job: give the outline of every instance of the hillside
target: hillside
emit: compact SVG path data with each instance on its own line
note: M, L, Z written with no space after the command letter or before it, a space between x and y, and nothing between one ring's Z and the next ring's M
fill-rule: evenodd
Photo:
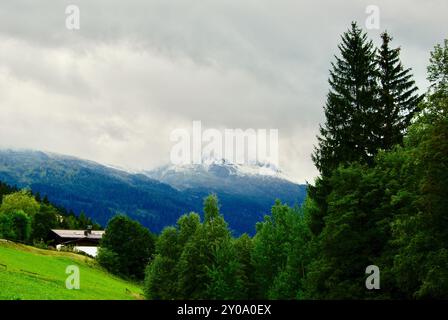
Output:
M174 223L179 215L186 211L194 209L191 205L192 201L185 195L166 184L157 181L140 174L133 174L111 168L89 161L62 155L33 151L0 150L0 180L20 188L29 188L34 192L39 192L42 196L47 195L51 202L78 213L83 211L90 217L104 226L115 213L125 213L137 220L153 231L159 231L166 225Z
M217 194L221 203L221 211L235 234L248 233L252 235L255 231L255 224L263 219L264 215L269 213L272 206L277 198L290 205L301 204L306 195L306 186L293 183L279 176L270 176L250 173L228 164L215 164L211 166L186 168L181 171L167 167L139 174L118 170L94 162L67 156L36 151L16 150L0 150L0 180L20 188L28 187L42 195L47 195L51 202L76 212L85 211L87 215L104 226L112 216L119 212L128 214L132 218L140 222L154 232L159 232L166 226L175 224L180 215L193 211L201 212L203 198L213 192Z
M139 286L111 275L97 266L94 260L84 256L72 253L43 250L28 246L0 240L0 300L20 299L25 300L118 300L141 299L142 292ZM68 290L65 286L65 281L68 276L65 271L68 265L77 265L80 270L80 290Z

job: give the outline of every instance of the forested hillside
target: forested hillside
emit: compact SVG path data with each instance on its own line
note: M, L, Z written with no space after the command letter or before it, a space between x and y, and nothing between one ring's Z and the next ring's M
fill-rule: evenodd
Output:
M181 215L190 211L199 211L202 198L212 192L220 196L223 212L233 232L237 235L244 233L254 234L256 222L260 221L277 197L291 205L302 203L306 193L306 187L281 178L256 175L238 175L230 171L230 166L219 166L219 173L215 170L196 172L188 171L186 176L176 175L174 179L177 183L194 183L189 188L179 188L178 184L170 185L171 180L165 182L154 179L154 172L132 173L112 168L93 162L72 157L36 151L18 150L0 150L0 181L22 188L29 188L46 196L56 204L78 213L82 211L103 226L117 213L125 213L145 226L155 232L160 232L164 227L175 223Z

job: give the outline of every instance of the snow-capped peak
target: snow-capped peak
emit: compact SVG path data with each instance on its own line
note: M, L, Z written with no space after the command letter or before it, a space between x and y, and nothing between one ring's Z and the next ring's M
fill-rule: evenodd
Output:
M275 164L267 162L261 162L255 161L251 163L246 163L240 164L232 162L227 159L223 158L203 157L200 164L185 164L167 165L155 170L159 176L163 176L167 173L172 172L180 173L193 172L208 172L215 171L219 168L226 168L229 175L248 176L265 176L274 177L285 180L293 181L283 173Z

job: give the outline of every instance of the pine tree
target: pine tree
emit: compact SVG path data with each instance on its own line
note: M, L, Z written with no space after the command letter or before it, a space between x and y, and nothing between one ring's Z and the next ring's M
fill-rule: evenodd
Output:
M391 49L390 46L392 39L388 33L384 32L381 36L382 40L382 45L376 56L379 72L379 88L378 115L377 120L378 126L375 135L377 140L378 148L386 150L391 149L394 145L402 143L404 133L409 125L413 116L417 110L417 105L421 99L417 92L417 88L410 72L411 68L405 69L400 62L400 48Z
M378 72L375 59L375 50L371 41L367 40L367 35L353 22L350 29L342 35L342 42L338 47L340 51L340 57L335 56L336 62L332 64L329 81L330 87L325 108L326 123L320 127L320 136L318 136L318 145L311 157L322 176L316 180L315 186L309 185L308 191L309 195L314 201L317 206L310 218L310 229L316 235L320 233L324 225L324 217L327 211L327 203L326 199L331 192L331 187L328 181L332 173L339 165L357 161L372 164L374 155L377 151L377 144L371 132L377 132L375 120L378 114L376 107L378 90L377 85Z
M318 139L318 146L313 155L313 160L323 176L328 175L341 164L357 161L371 163L377 149L371 137L371 133L376 124L373 117L376 113L377 79L378 74L375 59L375 50L371 41L367 40L367 35L353 22L350 30L344 33L342 37L342 42L338 47L341 53L341 57L336 57L336 63L332 63L329 82L331 88L327 98L325 109L326 123L320 127L320 135Z

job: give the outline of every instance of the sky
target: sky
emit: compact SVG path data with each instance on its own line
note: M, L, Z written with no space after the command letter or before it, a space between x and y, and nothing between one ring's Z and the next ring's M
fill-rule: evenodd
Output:
M280 169L297 182L312 182L318 174L311 159L319 124L325 121L323 111L328 87L328 74L342 33L349 28L351 21L357 21L377 45L382 31L387 30L394 38L392 45L401 48L401 57L405 67L411 67L422 94L427 88L426 69L431 48L448 36L448 1L444 0L368 0L299 1L295 0L107 0L35 1L16 0L0 2L0 147L34 149L70 155L133 170L151 169L169 162L172 145L170 133L179 128L191 129L193 121L201 121L203 128L226 129L278 129ZM71 29L66 27L67 5L77 5L80 15L80 29ZM371 13L365 10L370 4L379 7L379 29L366 29L366 23Z

